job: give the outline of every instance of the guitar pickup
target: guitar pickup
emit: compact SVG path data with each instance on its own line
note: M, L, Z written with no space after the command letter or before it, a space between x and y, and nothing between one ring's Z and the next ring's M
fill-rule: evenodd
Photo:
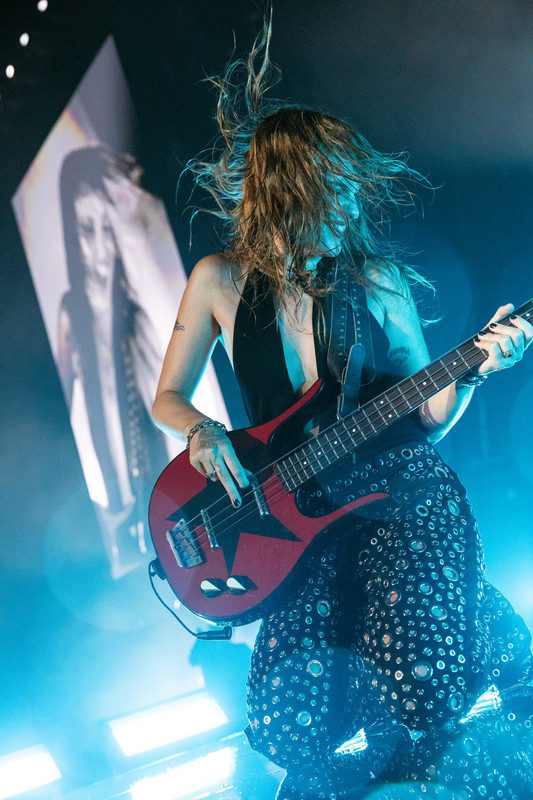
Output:
M207 511L201 508L201 514L202 520L211 549L218 549L220 546L217 540L215 532L209 515Z
M254 497L258 510L260 517L262 518L270 515L266 502L263 491L255 475L250 481L250 486L252 489Z
M175 556L178 566L185 568L191 568L199 565L205 562L206 558L196 542L196 538L185 518L181 518L171 529L167 530L166 535L167 540Z

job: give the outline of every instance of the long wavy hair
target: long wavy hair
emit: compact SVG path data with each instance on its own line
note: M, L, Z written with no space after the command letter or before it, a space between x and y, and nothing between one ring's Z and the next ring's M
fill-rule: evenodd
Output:
M207 78L218 92L216 117L221 135L211 150L190 161L184 170L193 174L195 183L207 191L215 201L215 208L206 209L223 220L227 237L227 248L234 260L244 268L257 293L260 282L266 278L269 288L281 303L299 286L312 296L322 296L332 288L324 279L324 267L310 272L305 266L318 253L327 256L322 243L325 227L338 237L338 229L344 230L341 253L350 277L371 291L377 287L376 273L387 271L393 279L394 293L403 294L409 284L432 288L431 284L412 267L397 259L384 231L390 207L414 209L416 196L408 186L421 183L429 185L424 177L407 166L404 156L380 153L348 123L329 114L266 98L267 93L281 80L280 70L272 64L269 57L272 23L270 15L246 59L232 59L221 76ZM343 207L338 187L353 186L359 210L359 217L350 216Z

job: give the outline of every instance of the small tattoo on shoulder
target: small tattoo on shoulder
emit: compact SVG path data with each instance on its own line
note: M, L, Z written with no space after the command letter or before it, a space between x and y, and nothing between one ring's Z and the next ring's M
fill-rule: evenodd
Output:
M185 329L185 327L184 326L180 324L178 319L176 319L173 330L176 331L184 331Z
M402 346L394 349L389 352L389 360L397 366L399 366L405 362L409 356L410 350L407 346Z

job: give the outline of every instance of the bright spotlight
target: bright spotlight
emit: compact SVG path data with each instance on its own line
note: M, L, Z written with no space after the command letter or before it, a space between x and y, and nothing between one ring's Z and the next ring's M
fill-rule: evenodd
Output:
M14 796L51 783L61 778L61 773L48 751L43 746L39 745L18 752L0 757L0 800Z
M343 743L335 750L335 753L340 754L351 754L365 750L368 745L364 729L360 729L355 735L355 736Z
M208 694L200 693L173 701L108 722L113 735L126 756L132 756L209 731L228 723L228 718L216 702Z
M10 64L6 67L5 72L6 76L10 79L14 77L15 71L15 70L14 66Z
M29 34L27 33L22 33L20 37L19 36L19 41L21 46L25 47L28 45L29 41Z
M494 710L500 708L502 704L501 696L496 686L492 685L480 696L464 718L459 721L463 724L471 719L471 718L488 710Z
M130 789L131 800L174 800L215 785L219 786L224 781L228 779L234 768L234 756L231 748L225 748L190 762L169 770L162 774L151 778L145 778Z
M43 12L47 10L48 6L48 0L39 0L37 4L37 7L40 12Z

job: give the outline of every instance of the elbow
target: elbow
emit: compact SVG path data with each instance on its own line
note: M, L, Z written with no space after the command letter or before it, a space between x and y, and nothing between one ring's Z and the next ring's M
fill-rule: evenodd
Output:
M434 429L428 430L426 428L427 439L430 444L435 444L439 442L446 435L447 429L442 429L438 430Z
M425 433L430 444L435 444L443 438L447 432L450 426L442 423L434 417L427 403L424 403L419 409L419 422Z
M156 394L151 410L151 417L154 424L159 428L163 430L163 424L161 416L161 400L160 395Z
M184 441L184 429L188 431L195 422L189 423L189 417L188 413L189 404L183 395L172 390L168 390L157 391L152 405L151 416L154 424L166 434L181 441Z

